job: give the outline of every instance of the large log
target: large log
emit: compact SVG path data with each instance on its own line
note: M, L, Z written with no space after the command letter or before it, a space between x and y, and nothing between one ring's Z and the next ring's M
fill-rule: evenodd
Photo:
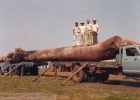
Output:
M127 41L126 42L122 40L122 38L118 36L113 36L115 37L110 38L107 40L101 43L95 45L87 46L70 47L66 47L51 49L45 50L27 51L25 51L21 49L16 49L14 53L12 53L8 54L7 59L8 57L9 62L13 63L17 62L26 61L32 61L36 62L49 61L98 61L111 59L115 58L116 54L116 53L119 49L119 45L123 43L128 44L134 44Z

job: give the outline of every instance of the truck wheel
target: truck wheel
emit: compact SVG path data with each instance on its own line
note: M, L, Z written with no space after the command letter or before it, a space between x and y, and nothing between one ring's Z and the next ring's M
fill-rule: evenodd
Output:
M85 74L83 70L81 70L76 74L74 75L72 79L73 79L73 82L78 83L80 83L84 81L85 79ZM76 65L73 69L72 73L76 72L76 71L81 67Z
M88 81L88 77L86 73L84 71L85 77L84 82Z

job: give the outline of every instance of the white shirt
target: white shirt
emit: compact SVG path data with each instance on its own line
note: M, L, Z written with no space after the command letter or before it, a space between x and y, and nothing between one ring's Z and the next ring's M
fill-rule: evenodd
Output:
M93 31L92 30L92 24L90 23L86 25L86 29L89 30Z
M92 28L93 30L91 31L97 32L98 26L98 24L92 24Z
M86 29L86 28L87 27L83 26L78 27L80 28L81 33L84 33Z

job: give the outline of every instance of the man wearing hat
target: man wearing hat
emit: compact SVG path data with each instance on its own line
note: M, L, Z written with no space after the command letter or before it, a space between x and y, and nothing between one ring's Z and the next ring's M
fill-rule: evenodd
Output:
M87 40L86 38L87 42L87 45L92 45L92 36L91 38L92 32L92 24L91 24L89 19L87 19L86 30L86 36Z
M98 24L95 22L98 20L94 19L93 20L92 28L93 40L93 44L98 44L98 38L97 40L98 30Z
M84 22L81 22L80 31L80 39L81 45L85 45L85 33L86 27L84 26Z

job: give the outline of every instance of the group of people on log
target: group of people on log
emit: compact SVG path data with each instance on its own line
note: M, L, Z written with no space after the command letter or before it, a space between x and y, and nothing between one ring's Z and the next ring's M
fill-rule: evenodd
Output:
M82 25L80 26L78 26L78 22L75 22L75 26L73 30L73 46L78 46L79 45L83 46L84 45L89 45L87 46L91 45L98 44L98 38L97 40L98 32L98 28L99 30L98 25L96 22L98 21L95 19L93 19L93 24L89 22L91 21L88 19L87 18L87 23L88 24L84 25L84 22L79 23Z

